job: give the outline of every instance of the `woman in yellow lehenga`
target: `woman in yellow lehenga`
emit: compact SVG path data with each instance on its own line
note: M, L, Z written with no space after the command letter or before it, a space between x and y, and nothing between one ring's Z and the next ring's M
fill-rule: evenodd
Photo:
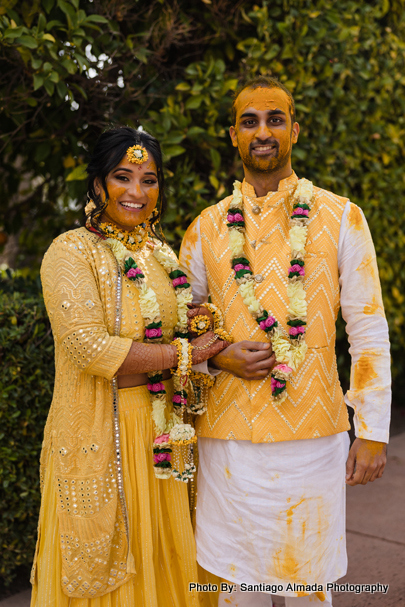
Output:
M37 545L32 575L32 607L197 607L198 595L189 591L189 583L198 581L194 541L189 514L186 482L192 471L192 462L183 462L181 454L192 445L192 431L172 410L181 411L186 395L182 381L192 364L204 361L226 346L209 332L194 340L192 350L184 336L187 331L187 304L191 299L189 286L171 250L157 240L155 229L165 203L161 150L157 141L145 132L122 127L106 131L99 139L88 167L90 200L86 208L86 226L58 236L45 255L41 270L44 296L54 335L56 372L54 395L46 426L41 459L41 484L42 496ZM177 388L174 394L170 369L178 367ZM185 439L187 447L174 447L174 443ZM174 331L179 338L171 345Z

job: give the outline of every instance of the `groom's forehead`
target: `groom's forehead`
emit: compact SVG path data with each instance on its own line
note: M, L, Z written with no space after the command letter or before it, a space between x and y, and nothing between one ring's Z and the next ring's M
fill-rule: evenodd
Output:
M237 121L247 110L268 111L281 110L287 114L291 114L291 106L289 97L285 91L277 87L259 87L251 88L249 87L242 90L234 102Z

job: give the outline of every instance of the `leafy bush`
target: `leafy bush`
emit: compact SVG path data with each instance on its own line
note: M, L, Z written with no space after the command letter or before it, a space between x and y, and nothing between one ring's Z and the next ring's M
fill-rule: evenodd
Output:
M34 550L40 501L39 480L39 458L44 426L52 395L54 370L53 355L53 341L40 289L39 279L33 280L19 278L13 279L0 279L0 355L2 372L0 378L0 531L1 545L0 576L6 581L10 581L17 566L31 564Z

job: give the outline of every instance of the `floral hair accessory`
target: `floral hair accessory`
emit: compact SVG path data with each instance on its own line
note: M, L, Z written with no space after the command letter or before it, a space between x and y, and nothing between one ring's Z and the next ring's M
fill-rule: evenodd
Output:
M137 164L141 164L147 161L149 156L146 148L140 145L135 145L129 148L128 147L126 154L127 154L127 158L129 162Z

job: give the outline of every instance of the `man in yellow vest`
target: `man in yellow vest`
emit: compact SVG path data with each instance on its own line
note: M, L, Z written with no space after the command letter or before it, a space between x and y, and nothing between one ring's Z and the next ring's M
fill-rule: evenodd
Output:
M225 327L235 342L210 362L217 379L209 393L207 412L197 420L200 455L196 533L198 563L227 582L220 595L219 606L271 607L271 594L284 596L286 607L332 606L332 584L346 573L347 563L345 539L345 485L365 484L382 476L386 460L390 402L390 363L388 334L373 243L362 211L347 199L314 186L310 181L298 178L291 168L291 150L300 135L292 95L278 80L260 76L248 82L235 96L230 136L243 161L244 182L235 184L233 194L203 211L186 232L181 251L181 264L187 269L197 305L210 299L221 310ZM346 322L352 360L350 389L344 397L338 378L335 353L335 324L339 307ZM356 439L349 450L347 403L353 408Z

